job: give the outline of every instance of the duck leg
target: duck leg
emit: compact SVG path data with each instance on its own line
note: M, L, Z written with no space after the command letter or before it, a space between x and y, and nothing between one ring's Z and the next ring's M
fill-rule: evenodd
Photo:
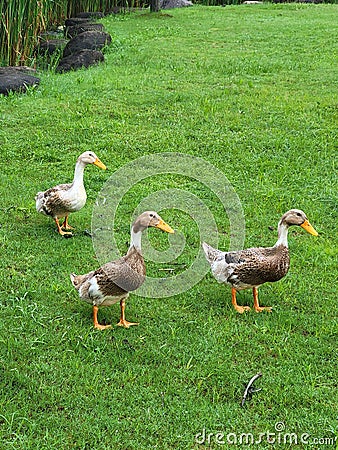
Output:
M109 328L111 328L111 325L102 325L98 323L97 315L98 313L98 306L94 305L93 306L93 320L94 326L96 329L103 330Z
M61 228L68 230L74 229L74 227L70 226L68 223L68 215L66 216L65 217L63 224L62 223Z
M262 312L263 310L267 310L268 312L272 312L272 307L263 307L259 306L258 295L258 291L257 287L253 287L254 306L254 308L256 311L257 312Z
M240 314L244 313L244 311L250 310L250 307L248 306L240 306L237 304L236 297L236 289L232 287L232 303L237 312L241 313Z
M139 325L139 323L134 323L130 322L125 319L125 298L124 298L120 300L121 314L119 323L117 323L117 326L124 326L122 327L128 328L133 325Z
M66 235L72 235L72 233L71 232L67 232L63 231L61 225L60 227L59 221L57 217L55 217L54 220L57 226L59 234L63 236Z

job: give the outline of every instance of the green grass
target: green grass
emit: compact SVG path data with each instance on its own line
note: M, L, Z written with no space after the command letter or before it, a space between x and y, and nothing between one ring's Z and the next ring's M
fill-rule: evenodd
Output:
M60 75L49 72L40 73L42 85L26 94L0 98L1 140L1 241L0 402L0 447L6 449L202 449L229 448L230 444L218 445L214 435L204 444L195 443L195 435L205 430L209 433L252 433L257 440L260 433L275 432L275 423L284 422L286 433L311 434L311 439L337 437L337 236L337 179L336 154L337 130L336 5L289 4L217 7L195 7L151 15L146 13L104 18L104 23L114 40L103 65L87 70ZM90 239L85 232L91 228L91 217L97 195L110 175L138 157L161 152L179 152L203 158L225 174L241 200L246 222L246 246L274 244L279 217L290 208L302 208L320 234L316 239L300 229L290 229L291 270L282 281L260 287L260 304L274 307L273 314L236 314L231 305L230 289L217 284L209 272L195 287L177 296L155 300L132 295L127 304L127 318L141 324L128 330L117 328L100 332L93 330L90 306L80 301L69 280L69 272L85 273L99 265ZM106 172L89 166L84 174L88 197L85 208L71 217L70 223L77 228L73 240L57 236L53 222L35 211L34 196L37 191L72 179L75 160L80 153L91 148L110 169ZM216 196L204 185L187 177L169 174L155 177L132 188L118 206L115 231L120 250L126 252L132 213L143 198L160 189L179 188L192 192L210 208L220 231L220 248L229 246L229 222ZM200 244L198 230L187 211L166 210L160 213L171 226L185 233L186 245L178 260L162 265L149 263L150 275L161 276L161 267L175 267L175 274L192 261ZM263 374L256 386L263 388L242 409L240 405L244 384L259 370ZM118 321L119 305L99 311L100 321L114 324ZM168 248L167 236L151 229L150 240L159 250ZM332 445L280 444L276 448L336 448ZM239 304L252 304L250 291L239 293ZM270 449L272 445L266 439L250 448Z

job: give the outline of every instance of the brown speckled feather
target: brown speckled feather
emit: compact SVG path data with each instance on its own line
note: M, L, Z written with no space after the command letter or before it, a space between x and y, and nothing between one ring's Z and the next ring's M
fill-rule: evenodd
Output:
M72 282L74 286L79 292L81 298L90 303L97 305L104 304L107 298L109 303L113 303L120 298L127 296L129 291L134 291L142 285L145 279L146 271L143 256L132 246L126 255L114 261L105 264L96 270L84 275L76 275L72 274Z
M129 292L137 289L144 283L146 272L143 256L133 247L131 247L126 256L124 256L115 261L105 264L94 272L100 290L104 296L111 296L120 295L124 292Z
M62 193L68 191L72 188L73 184L72 183L68 184L61 184L47 190L43 192L38 192L36 196L36 201L38 198L42 206L40 211L46 215L53 217L57 217L61 214L67 212L67 211L71 212L71 204L62 197Z
M277 281L284 277L288 271L290 262L288 249L284 246L277 246L279 247L261 248L253 248L237 252L235 257L240 259L235 266L233 272L228 278L228 283L240 287L243 283L244 285L257 286L267 282L272 282ZM229 261L231 253L226 253L225 256Z
M231 252L223 252L204 243L203 246L206 256L211 266L212 272L216 279L222 283L226 283L239 290L261 285L266 282L272 282L277 281L284 277L288 271L290 262L288 247L281 245L266 248L262 247L254 248Z

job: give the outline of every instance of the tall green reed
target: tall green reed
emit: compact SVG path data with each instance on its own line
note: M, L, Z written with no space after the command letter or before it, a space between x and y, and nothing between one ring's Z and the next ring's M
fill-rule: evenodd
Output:
M73 16L82 11L100 11L104 13L109 13L115 6L127 6L126 0L14 0L0 0L1 15L0 28L0 49L1 53L0 62L1 65L31 65L34 63L33 52L40 34L54 26L62 24L65 18Z
M62 8L54 2L46 0L0 0L1 14L0 44L1 52L1 65L20 65L30 63L29 59L36 44L38 35L44 31L53 23L57 22L58 18L62 12Z

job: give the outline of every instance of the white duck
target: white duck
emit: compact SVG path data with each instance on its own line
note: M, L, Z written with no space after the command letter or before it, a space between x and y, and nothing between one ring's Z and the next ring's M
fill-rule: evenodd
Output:
M36 210L40 213L52 217L56 223L59 234L63 236L71 236L72 233L63 229L68 230L73 229L68 223L68 217L70 213L78 211L85 206L87 197L83 180L84 170L87 164L93 164L100 168L105 170L106 166L99 159L93 151L86 151L79 156L76 163L73 182L68 184L60 184L43 192L38 192L35 198L36 202ZM59 222L59 219L64 217L65 219L61 226Z
M93 305L93 319L94 327L101 330L112 326L110 325L102 325L98 323L97 315L99 306L111 306L120 300L120 307L121 311L120 320L117 325L128 328L132 325L138 325L138 323L128 322L125 318L125 303L130 291L134 291L142 285L145 279L146 273L146 269L144 259L141 252L141 236L143 231L149 227L155 227L169 233L174 233L174 230L167 224L162 219L155 211L146 211L136 219L131 228L131 241L129 249L126 255L114 261L105 264L96 270L83 275L70 274L71 281L74 287L78 290L80 298Z

